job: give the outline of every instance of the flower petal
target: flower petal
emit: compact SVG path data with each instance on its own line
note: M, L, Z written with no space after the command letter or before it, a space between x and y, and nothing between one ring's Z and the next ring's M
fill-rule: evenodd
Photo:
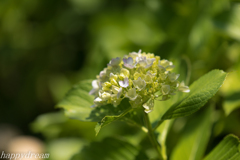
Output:
M138 95L136 93L136 89L134 88L131 89L130 88L126 94L126 98L127 97L132 101L134 101L137 97Z
M118 100L121 96L122 92L122 88L120 88L117 94L117 95Z
M162 94L165 95L169 94L170 90L170 85L162 85Z
M188 86L185 86L184 82L182 81L179 86L178 89L178 91L185 92L187 93L191 91L190 90Z
M124 88L127 88L129 86L129 82L128 78L125 78L124 81L119 81L119 85Z
M140 90L144 89L146 85L146 82L145 81L140 78L142 77L138 77L138 79L137 80L133 80L133 82L134 86Z

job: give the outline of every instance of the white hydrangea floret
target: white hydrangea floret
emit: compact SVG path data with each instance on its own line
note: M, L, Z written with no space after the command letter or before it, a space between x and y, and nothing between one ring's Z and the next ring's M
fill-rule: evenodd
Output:
M125 58L123 59L124 65L125 67L129 69L133 69L135 66L133 63L133 58L131 57L127 57L129 58Z
M92 85L93 89L88 93L92 95L93 95L97 93L99 91L99 87L98 80L94 80L92 81Z
M178 89L179 91L188 93L189 91L190 93L190 90L188 86L185 86L185 83L182 81L179 86Z
M108 66L115 67L116 67L120 64L121 60L121 58L119 57L115 58L114 58L109 62Z
M129 86L129 82L128 78L126 78L122 81L119 81L119 85L124 88L127 88Z
M136 89L134 88L131 89L130 88L126 94L126 98L127 97L132 101L134 101L137 97L138 96L136 92Z
M145 88L146 84L146 82L145 81L140 78L142 77L138 77L138 79L137 80L133 80L133 83L135 87L141 91L141 90Z

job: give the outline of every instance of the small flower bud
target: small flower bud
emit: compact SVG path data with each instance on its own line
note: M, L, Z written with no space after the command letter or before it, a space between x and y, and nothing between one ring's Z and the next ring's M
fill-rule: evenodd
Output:
M147 113L149 113L153 110L154 104L154 100L152 99L151 98L148 102L143 104L143 106L145 109L146 114Z
M111 97L111 94L110 94L106 92L104 92L101 96L102 100L106 101L107 100Z
M120 76L124 78L128 78L129 76L129 71L127 69L123 68L122 67L120 74Z

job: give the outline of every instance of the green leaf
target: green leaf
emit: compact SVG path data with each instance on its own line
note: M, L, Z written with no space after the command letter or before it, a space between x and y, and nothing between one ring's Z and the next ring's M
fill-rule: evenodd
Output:
M229 73L224 84L221 88L220 90L221 94L224 98L223 104L223 108L226 116L227 116L234 110L240 107L240 98L239 100L240 94L240 85L239 81L240 77L240 63L238 64L230 69L230 70L234 70L233 71Z
M113 122L114 121L119 120L132 110L132 109L130 106L129 108L125 110L122 114L115 116L105 116L101 121L100 123L99 121L95 128L96 135L98 135L99 132L102 128L103 127Z
M163 115L162 120L180 117L187 116L195 112L205 105L209 99L213 97L219 89L223 83L227 75L228 74L220 70L212 70L193 83L190 87L191 92L183 94L183 96L179 101L172 105L170 109Z
M83 121L99 122L95 128L96 134L97 135L102 127L103 127L112 122L120 119L129 112L131 111L131 108L128 99L123 99L121 103L116 108L112 105L105 105L93 108L90 107L93 105L94 96L89 95L89 91L92 89L91 84L92 80L88 80L86 81L82 81L80 82L71 89L64 98L64 99L57 104L57 107L64 108L65 112L66 115L71 118L77 119Z
M154 109L153 111L149 113L149 117L153 127L156 127L159 120L161 120L162 117L171 106L172 105L175 98L174 96L173 99L170 99L166 101L156 101L155 99L154 104Z
M223 103L223 108L225 112L226 115L228 115L234 110L238 108L240 108L240 101L239 96L240 98L240 92L236 92L238 93L233 93L233 94L227 97L226 98Z
M87 81L82 81L75 85L73 87L66 95L57 105L57 107L62 108L65 110L65 113L68 117L81 120L84 121L97 121L98 119L97 117L93 116L91 116L91 114L93 110L93 108L89 107L93 105L93 103L94 97L88 94L91 89L91 84L92 80L85 80Z
M106 105L92 108L91 106L93 105L94 97L90 95L89 96L89 92L92 88L91 84L92 80L84 80L86 81L82 81L75 85L57 105L57 107L62 108L65 110L65 115L71 118L76 119L83 121L98 122L102 120L105 116L117 116L123 113L130 105L127 105L125 101L123 100L121 104L119 106L115 107L112 105Z
M78 154L74 156L71 160L135 160L137 156L138 158L138 160L144 160L148 159L146 156L140 149L125 141L114 138L106 138L100 142L93 142L88 146L84 147Z
M186 125L181 137L179 141L175 147L171 155L171 160L201 160L203 156L206 149L209 138L210 138L212 123L211 117L213 109L213 106L208 106L208 107L204 112L199 115L194 114L189 120L187 125ZM203 133L204 130L204 135Z
M61 111L53 113L46 113L38 116L31 124L31 128L34 132L38 133L42 133L45 137L50 138L56 138L59 134L61 131L61 124L65 123L67 121L67 117L65 117L63 112Z
M206 156L204 160L239 160L240 158L240 143L239 138L233 135L228 135Z
M154 129L157 129L154 131L158 134L157 139L161 146L161 149L163 158L167 159L167 149L166 144L165 144L168 133L172 125L173 121L174 120L166 120L162 122L161 119L161 118L166 111L170 108L173 103L173 102L175 99L175 97L174 96L172 100L162 101L155 101L154 107L154 111L150 113L149 112L149 117L151 122ZM161 123L159 127L159 122ZM178 96L177 94L176 96Z
M95 124L96 126L96 122L85 122L73 119L70 119L65 116L63 111L58 111L56 112L50 113L46 113L38 116L31 124L31 128L34 132L39 133L41 133L45 138L49 139L53 139L58 138L60 134L61 135L73 137L78 137L80 134L80 136L85 138L86 139L91 139L95 137L94 130L93 131Z
M71 159L71 157L77 153L87 144L88 144L87 142L81 139L77 138L59 138L52 140L47 143L46 149L50 154L49 159L47 160L67 160Z
M169 120L165 120L156 130L156 131L158 134L158 135L157 139L161 146L161 152L164 159L167 159L167 149L166 142L167 136L172 125L174 121L173 119Z

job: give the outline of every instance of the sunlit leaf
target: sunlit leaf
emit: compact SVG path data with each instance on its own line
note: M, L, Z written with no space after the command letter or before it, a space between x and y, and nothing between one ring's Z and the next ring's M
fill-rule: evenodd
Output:
M226 77L227 73L224 72L220 70L213 70L203 76L193 83L190 87L190 92L183 95L178 102L171 106L171 108L163 115L162 120L180 117L189 115L197 111L198 110L207 103L208 100L214 96L223 83Z
M129 102L128 104L128 100L125 99L125 101L124 99L118 107L123 106L128 106L128 109L127 109L120 114L115 116L105 116L101 121L100 123L99 121L95 128L96 136L99 133L100 129L108 124L112 123L114 121L119 120L132 110L132 107L131 109Z
M230 72L228 77L227 77L226 81L220 90L222 95L223 95L224 99L223 104L223 108L226 116L227 116L234 110L240 107L240 98L239 100L240 94L240 85L239 81L240 77L240 65L234 67L232 72Z
M155 101L154 104L154 109L153 111L149 113L149 117L151 122L153 126L153 127L157 127L156 126L159 120L161 120L162 117L171 106L172 104L172 100L170 99L166 101Z
M240 158L240 145L239 138L233 135L228 135L206 156L204 160L239 160Z
M172 125L174 121L173 119L169 120L165 120L160 126L160 127L157 128L156 131L158 134L158 135L157 139L161 146L161 150L163 158L167 159L167 149L166 142L167 136Z
M31 124L31 128L34 132L41 133L46 137L48 138L52 138L57 137L57 136L61 131L61 129L60 124L65 123L67 120L67 118L65 117L63 112L56 112L54 113L49 113L43 114L37 117Z
M96 124L96 122L85 122L73 119L70 119L65 116L63 111L59 111L51 113L46 113L39 116L31 123L31 128L34 132L39 133L40 133L45 137L48 139L52 139L57 138L61 135L65 135L73 137L78 136L83 136L88 139L94 138L94 127Z
M57 106L57 107L62 108L65 110L65 113L68 117L81 120L84 121L95 121L99 119L95 116L91 116L91 114L93 110L94 109L90 107L94 104L93 103L94 97L88 94L91 89L91 84L92 80L88 80L86 81L82 81L75 85L66 95L63 100L58 103Z
M46 147L47 151L50 153L49 160L68 160L74 155L87 144L87 142L78 138L58 138L60 139L53 140L48 143Z
M213 109L212 106L208 106L208 107L201 115L197 115L193 117L190 120L186 126L183 132L182 136L177 144L174 149L171 155L171 160L201 160L203 156L207 146L208 141L210 137L211 131L212 122L211 117ZM203 133L204 130L204 135Z
M235 93L227 97L223 103L223 108L225 112L226 115L228 115L234 110L238 108L240 108L240 101L239 96L240 98L240 92L236 93Z

